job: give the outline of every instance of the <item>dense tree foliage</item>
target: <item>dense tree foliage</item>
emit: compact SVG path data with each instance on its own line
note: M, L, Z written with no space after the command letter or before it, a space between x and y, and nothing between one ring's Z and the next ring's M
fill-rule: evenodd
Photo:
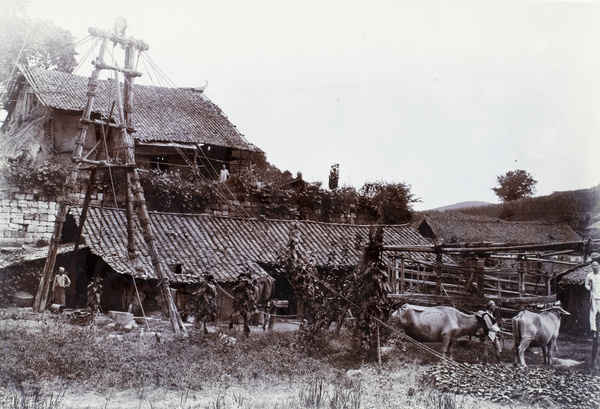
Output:
M497 182L499 186L492 189L503 202L508 202L523 198L532 196L535 192L535 186L537 182L529 173L524 170L517 170L513 171L509 171L505 174L497 177Z
M27 66L34 66L49 69L54 69L71 73L76 66L74 38L69 31L55 26L51 21L32 20L27 17L21 2L17 1L6 1L0 14L0 57L0 90L5 87L9 78L14 74L14 70L17 63Z
M359 193L358 202L360 207L368 214L369 214L381 224L399 224L409 222L411 219L412 204L418 201L410 191L410 185L403 183L370 182L364 184Z
M339 178L339 164L335 164L331 166L331 168L329 176L329 185L328 185L330 190L335 190L338 188Z

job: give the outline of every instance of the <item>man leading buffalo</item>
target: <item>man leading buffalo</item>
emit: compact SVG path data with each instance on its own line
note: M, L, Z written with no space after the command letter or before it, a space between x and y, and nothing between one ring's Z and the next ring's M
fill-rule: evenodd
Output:
M499 337L500 329L497 323L498 316L497 315L498 310L496 305L493 300L489 300L486 304L486 308L482 315L483 320L485 324L484 331L484 338L482 338L483 345L484 351L484 358L487 362L487 351L485 348L485 337L489 338L492 342L494 349L494 354L499 364L500 360L500 354L502 350Z

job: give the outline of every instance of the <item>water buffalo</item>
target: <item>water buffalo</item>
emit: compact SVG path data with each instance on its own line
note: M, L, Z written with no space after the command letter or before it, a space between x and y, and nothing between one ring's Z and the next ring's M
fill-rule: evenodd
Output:
M483 327L482 321L476 314L465 314L452 307L444 306L426 307L404 304L399 310L395 311L392 315L393 322L395 327L403 329L405 333L418 341L425 342L442 342L442 353L447 356L451 356L453 343L460 337L477 335L478 330Z
M561 315L571 315L559 306L555 305L537 314L527 310L522 311L512 319L512 325L514 345L514 352L515 364L526 366L524 358L524 352L530 345L534 346L538 346L542 348L544 364L551 365L552 354L556 349L556 343L560 327Z

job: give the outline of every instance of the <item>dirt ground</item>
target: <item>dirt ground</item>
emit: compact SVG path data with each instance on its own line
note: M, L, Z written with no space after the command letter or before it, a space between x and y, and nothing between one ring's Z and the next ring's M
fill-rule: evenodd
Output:
M184 390L165 387L155 388L146 387L130 389L102 388L84 383L66 385L59 383L31 386L42 390L46 393L53 391L60 396L60 408L84 409L137 407L142 408L271 408L294 409L298 396L307 387L303 380L282 379L267 385L262 381L246 381L241 383L231 379L225 379L219 384L206 386L198 390ZM447 406L435 400L427 401L423 395L413 391L421 389L420 379L424 371L440 363L438 357L421 353L416 346L406 343L403 350L406 357L415 357L410 369L380 370L375 364L368 364L347 372L344 376L348 378L348 382L359 382L362 388L360 408L377 408L400 407L412 408L441 407L471 407L495 409L508 406L461 394L453 405ZM573 371L591 375L600 375L598 363L595 369L590 368L592 339L588 337L577 337L561 334L558 341L558 350L555 356L554 368L558 370ZM454 359L458 362L470 364L481 364L479 341L465 338L458 341L454 348ZM18 309L19 320L14 320L15 310L3 310L0 318L0 322L5 330L9 330L12 326L37 328L41 322L34 313ZM513 364L512 340L505 336L502 342L504 347L499 365L505 372ZM531 347L526 351L525 358L529 367L542 368L543 360L540 348ZM14 393L0 387L0 407L30 407L14 404ZM299 321L278 320L272 330L278 332L290 332L298 329ZM242 336L240 327L229 330L228 325L209 327L210 332L220 332L235 339ZM169 322L153 316L151 320L153 330L160 327L162 336L170 337ZM268 332L259 327L252 327L251 337L268 336ZM386 345L382 350L382 354L399 354L398 345L393 347ZM329 396L335 396L334 386L328 383L325 387ZM515 402L508 407L516 408L534 407ZM439 351L441 345L434 343L428 345ZM542 402L538 407L554 407Z

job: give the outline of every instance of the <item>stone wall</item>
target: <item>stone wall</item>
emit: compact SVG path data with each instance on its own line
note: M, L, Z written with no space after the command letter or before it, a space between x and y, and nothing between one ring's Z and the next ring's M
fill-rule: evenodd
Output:
M0 247L20 247L24 245L39 247L48 245L52 238L58 205L56 198L43 196L38 191L24 192L17 188L4 186L0 190ZM93 195L91 205L99 205L101 201L101 194ZM75 194L79 204L83 203L83 194Z
M0 190L0 247L16 247L25 245L36 246L48 245L52 236L56 214L57 205L56 201L39 195L34 192L30 193L24 193L15 188Z

